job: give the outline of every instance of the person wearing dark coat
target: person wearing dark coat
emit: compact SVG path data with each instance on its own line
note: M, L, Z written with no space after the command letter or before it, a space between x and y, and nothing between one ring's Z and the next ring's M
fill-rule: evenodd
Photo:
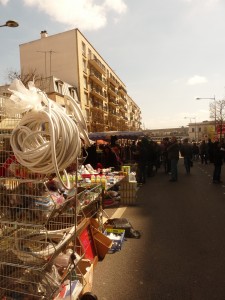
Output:
M210 163L213 163L213 152L214 146L212 141L210 140L212 139L208 139L207 147L208 149L208 158Z
M101 163L102 163L103 168L107 168L111 167L118 171L120 170L120 166L115 153L111 148L110 146L106 145L103 149L102 159Z
M177 166L179 159L179 153L180 149L178 144L176 136L171 138L171 143L168 147L167 149L168 153L168 159L170 160L171 164L171 177L170 181L172 182L176 182L178 179L178 175Z
M224 158L225 149L221 147L221 144L217 141L215 142L214 143L213 160L214 164L213 179L213 183L216 184L221 183L221 170Z
M148 157L147 149L146 145L144 141L139 141L137 144L136 158L137 166L137 173L136 175L138 184L145 184L146 182L147 169Z
M187 138L186 137L183 141L183 145L182 143L180 149L181 157L182 155L184 159L184 163L185 169L187 174L190 174L190 170L193 162L192 161L193 153L193 149L192 144L189 143Z

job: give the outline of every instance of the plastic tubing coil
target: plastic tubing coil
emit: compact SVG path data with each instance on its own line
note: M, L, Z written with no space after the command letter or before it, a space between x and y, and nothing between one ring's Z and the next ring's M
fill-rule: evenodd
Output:
M66 114L62 107L56 105L53 101L49 101L50 105L48 107L44 107L38 111L35 110L27 112L13 131L11 137L10 142L15 156L19 163L35 173L47 174L56 173L62 184L67 190L71 187L66 185L61 181L60 171L62 171L66 174L65 170L70 164L74 162L81 152L81 142L78 127L73 119Z

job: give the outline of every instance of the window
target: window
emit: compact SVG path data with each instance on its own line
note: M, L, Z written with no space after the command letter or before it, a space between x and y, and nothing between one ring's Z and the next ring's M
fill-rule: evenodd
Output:
M200 126L198 131L201 132L201 128Z
M83 71L87 73L87 64L85 59L83 59Z
M91 59L92 58L92 54L91 49L88 49L88 59Z
M87 83L87 77L85 76L83 77L84 83L84 88L87 89L88 88Z
M195 132L195 128L192 128L192 133Z
M89 110L87 109L85 110L86 114L86 120L89 120Z
M55 81L58 93L63 94L63 82L61 81L56 81L56 83Z
M89 105L88 98L88 94L86 93L84 93L84 103L85 105Z
M76 90L75 89L70 87L69 89L70 95L72 98L76 99Z
M82 53L85 57L86 55L86 46L84 42L82 42Z

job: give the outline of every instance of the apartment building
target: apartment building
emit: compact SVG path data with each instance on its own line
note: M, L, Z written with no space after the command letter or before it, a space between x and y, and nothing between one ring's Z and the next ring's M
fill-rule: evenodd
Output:
M93 132L117 130L140 130L141 126L141 110L135 102L129 95L125 85L112 69L78 29L75 29L49 36L46 31L42 31L39 39L20 45L20 56L21 74L35 73L38 78L47 78L53 76L61 79L57 83L58 92L63 93L63 83L66 82L76 90L81 107L87 122L89 132ZM70 93L74 93L72 87Z

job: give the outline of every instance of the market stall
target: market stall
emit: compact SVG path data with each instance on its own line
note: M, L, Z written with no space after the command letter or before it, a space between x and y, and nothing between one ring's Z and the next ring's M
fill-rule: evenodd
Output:
M53 102L43 93L32 85L32 90L26 89L20 81L16 80L10 87L14 97L2 97L0 104L1 115L0 132L1 157L0 164L0 224L1 228L0 237L0 299L21 300L60 300L65 299L76 300L87 291L91 291L93 266L98 260L103 258L110 246L111 241L99 230L100 224L94 226L91 221L95 216L100 222L102 186L100 182L83 188L78 181L79 162L82 161L82 146L88 147L90 143L87 133L86 125L80 109L74 99L66 98L66 110ZM100 246L104 243L104 248Z

